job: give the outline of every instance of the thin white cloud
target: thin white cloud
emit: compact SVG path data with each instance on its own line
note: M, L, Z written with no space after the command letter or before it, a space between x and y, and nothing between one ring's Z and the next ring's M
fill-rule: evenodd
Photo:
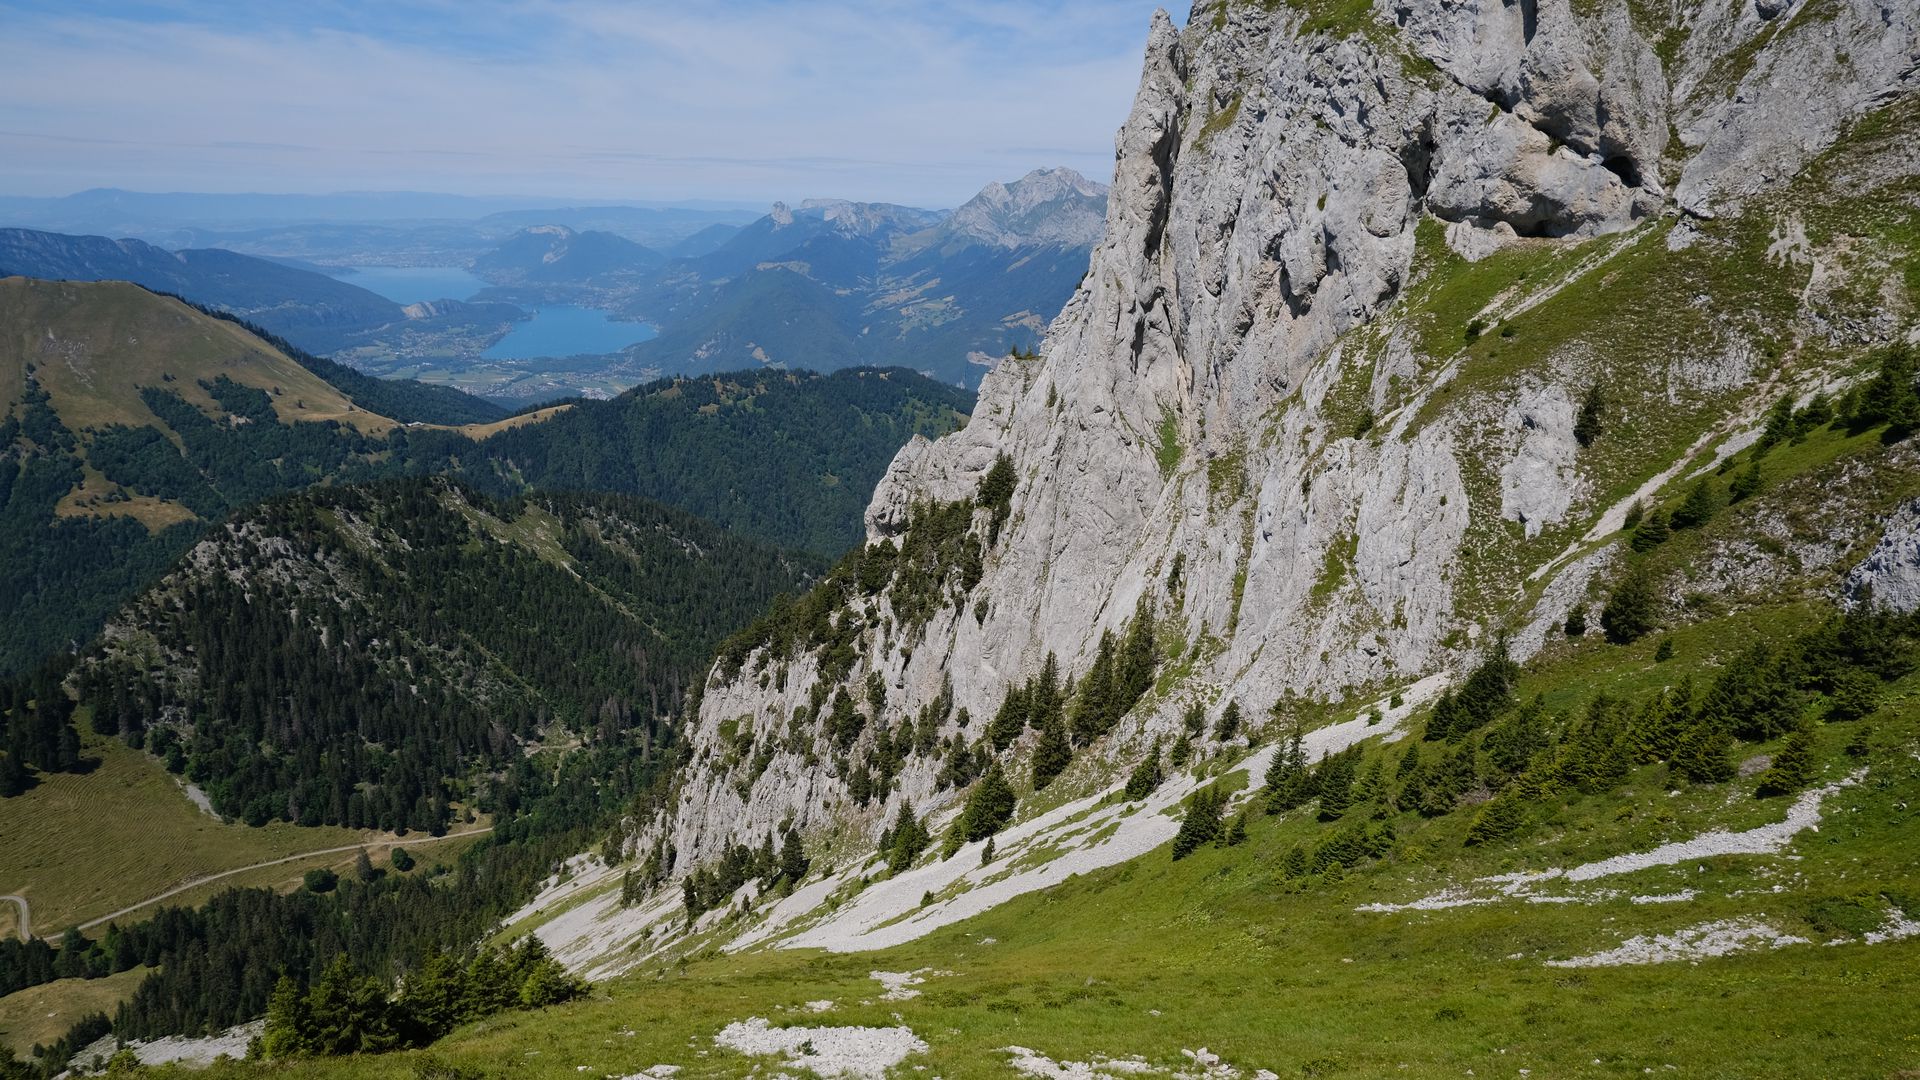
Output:
M412 4L405 19L368 19L351 4L319 4L308 23L249 26L247 20L4 14L0 61L10 87L0 102L0 189L52 193L87 186L221 190L413 189L620 198L797 198L820 193L950 205L984 183L1037 165L1068 164L1105 179L1113 132L1129 106L1152 4L1125 0L924 4L878 0L639 5L596 0L538 0L532 3Z

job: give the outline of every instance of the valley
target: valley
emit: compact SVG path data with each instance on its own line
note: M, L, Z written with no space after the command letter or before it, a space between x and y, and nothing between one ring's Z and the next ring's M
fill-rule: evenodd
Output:
M1720 5L1196 0L1184 20L1153 13L1107 185L1050 167L936 211L874 195L728 210L474 196L307 196L298 205L356 219L221 223L251 254L11 230L0 299L0 1077L482 1078L887 1077L1853 1077L1904 1080L1920 1066L1920 155L1920 11L1861 0ZM972 56L1114 17L1074 11L928 13L905 4L881 20L904 55ZM779 23L751 56L825 62L872 12ZM1070 110L1057 74L1029 64L1010 109L976 81L965 106L1000 118L1002 158L1026 110ZM753 173L832 177L849 166L816 137L804 157L702 158L716 186ZM626 68L675 63L606 19L573 36L567 62L606 76L594 38ZM804 114L710 50L739 100L672 99L691 117L750 103L796 125ZM881 77L914 104L915 73L834 71L846 128ZM908 155L929 119L957 146L976 136L936 107L866 152ZM103 202L151 223L198 197L119 194ZM720 40L709 13L687 11L648 35ZM9 204L41 226L103 200ZM1093 86L1097 66L1053 38L1070 81ZM690 166L649 146L634 175ZM571 12L513 22L530 42ZM229 216L292 203L228 196ZM465 216L366 217L434 205Z

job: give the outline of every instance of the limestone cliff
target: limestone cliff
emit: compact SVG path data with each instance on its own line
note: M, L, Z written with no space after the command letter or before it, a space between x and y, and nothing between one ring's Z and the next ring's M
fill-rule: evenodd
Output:
M1605 579L1628 504L1713 464L1777 396L1839 386L1864 347L1905 332L1914 304L1899 245L1870 223L1882 211L1912 217L1920 15L1912 5L1855 0L1728 0L1674 6L1605 0L1377 0L1371 10L1314 3L1201 3L1181 30L1164 13L1154 18L1138 97L1118 138L1107 225L1086 277L1036 355L1002 364L986 381L968 428L903 448L867 511L871 542L907 545L937 507L976 499L996 461L1010 462L1015 483L1002 528L991 505L973 508L969 535L905 610L906 569L835 596L814 637L763 637L714 672L701 701L680 802L650 828L677 852L677 873L793 825L824 852L837 836L867 844L904 799L922 812L954 805L961 791L942 781L943 757L975 740L1008 691L1055 656L1064 675L1086 672L1099 639L1144 608L1157 613L1162 661L1157 684L1113 731L1078 753L1060 791L1097 790L1198 703L1210 719L1236 700L1257 726L1283 694L1350 709L1461 665L1502 629L1524 655ZM849 781L904 746L881 791L855 799ZM863 721L851 739L824 721L840 689ZM1020 784L1031 732L1000 756Z

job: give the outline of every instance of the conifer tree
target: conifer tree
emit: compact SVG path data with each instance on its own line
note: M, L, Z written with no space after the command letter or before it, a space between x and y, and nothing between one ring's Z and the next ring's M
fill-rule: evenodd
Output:
M1354 747L1342 752L1323 757L1316 771L1315 785L1319 800L1318 819L1322 821L1340 820L1352 803L1352 790L1356 772L1356 756L1358 748Z
M1564 634L1570 638L1579 638L1584 636L1588 629L1586 605L1582 604L1574 607L1569 613L1563 626Z
M1125 788L1125 796L1130 801L1137 801L1144 798L1158 788L1164 779L1161 763L1161 742L1156 740L1148 757L1137 765L1130 775Z
M789 886L796 886L805 878L810 866L809 861L806 857L797 830L788 827L783 836L779 862L781 879Z
M1024 732L1028 724L1029 706L1028 688L1024 685L1009 685L1000 707L987 729L987 738L995 751L1005 751Z
M1764 484L1759 458L1755 458L1729 485L1729 497L1731 502L1739 503L1759 492Z
M1615 644L1627 644L1637 640L1655 628L1657 598L1650 573L1641 568L1635 568L1617 586L1602 609L1601 624L1608 640Z
M962 812L956 819L952 836L962 843L984 839L998 832L1012 816L1016 803L1016 797L998 761L992 763L970 793Z
M1231 741L1238 736L1242 721L1242 713L1237 700L1230 700L1218 720L1214 734L1216 740L1223 743Z
M1244 809L1234 816L1217 841L1221 847L1230 847L1237 846L1245 842L1248 838L1247 814Z
M1733 739L1725 728L1716 721L1695 722L1679 742L1670 763L1672 770L1690 783L1699 784L1723 783L1734 778L1736 768L1730 757Z
M1172 846L1172 858L1177 861L1192 853L1195 849L1215 839L1222 829L1221 812L1224 798L1216 785L1209 785L1190 796L1185 814Z
M1631 549L1637 553L1647 552L1667 541L1671 534L1671 517L1668 511L1661 509L1655 509L1646 515L1634 528L1630 543Z
M1721 506L1720 497L1710 477L1705 477L1696 483L1680 507L1672 513L1671 525L1675 530L1700 528L1709 522Z
M1169 763L1173 768L1183 768L1191 758L1192 749L1190 737L1184 736L1174 744L1169 754Z
M1081 679L1072 715L1072 732L1075 743L1084 747L1107 732L1111 726L1109 716L1114 694L1115 638L1109 629L1102 632L1093 661L1085 676Z
M1920 392L1916 392L1914 363L1910 349L1905 342L1897 342L1883 350L1879 369L1874 378L1867 383L1861 393L1858 413L1854 421L1857 426L1866 427L1885 422L1890 428L1889 434L1895 438L1902 437L1920 423Z
M1769 767L1760 775L1755 794L1762 798L1796 793L1806 788L1814 779L1814 762L1815 736L1812 726L1802 725L1789 734Z
M1573 431L1577 443L1583 448L1590 447L1601 433L1605 401L1598 382L1590 385L1578 412Z
M1789 439L1793 431L1793 395L1787 394L1778 399L1769 410L1762 433L1756 444L1756 455L1764 455L1773 447Z
M1303 746L1303 736L1296 721L1277 747L1265 777L1263 804L1269 814L1282 813L1302 805L1313 796L1310 783L1311 777Z
M1474 846L1504 839L1518 831L1525 818L1525 803L1518 789L1507 789L1483 805L1468 828L1464 841L1467 846Z
M931 838L922 822L914 813L910 805L903 799L894 826L884 835L883 850L890 872L897 874L909 868L931 842Z
M1032 763L1033 784L1036 791L1043 789L1071 764L1072 749L1066 734L1064 722L1055 714L1041 729L1040 737L1035 747Z
M1295 844L1282 859L1281 872L1288 878L1298 878L1306 876L1310 863L1309 854L1302 845Z

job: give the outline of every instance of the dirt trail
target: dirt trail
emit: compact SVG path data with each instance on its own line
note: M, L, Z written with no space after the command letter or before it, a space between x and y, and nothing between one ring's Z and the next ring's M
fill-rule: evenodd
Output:
M31 928L31 915L29 903L26 898L16 895L0 895L0 902L10 902L16 906L18 917L18 933L21 941L25 942L33 939Z
M299 861L319 856L400 846L413 847L491 832L491 825L435 837L430 836L389 841L377 841L316 850L223 871L195 879L134 904L81 924L77 927L83 932L165 900L222 879L256 870ZM20 900L24 912L24 901Z

